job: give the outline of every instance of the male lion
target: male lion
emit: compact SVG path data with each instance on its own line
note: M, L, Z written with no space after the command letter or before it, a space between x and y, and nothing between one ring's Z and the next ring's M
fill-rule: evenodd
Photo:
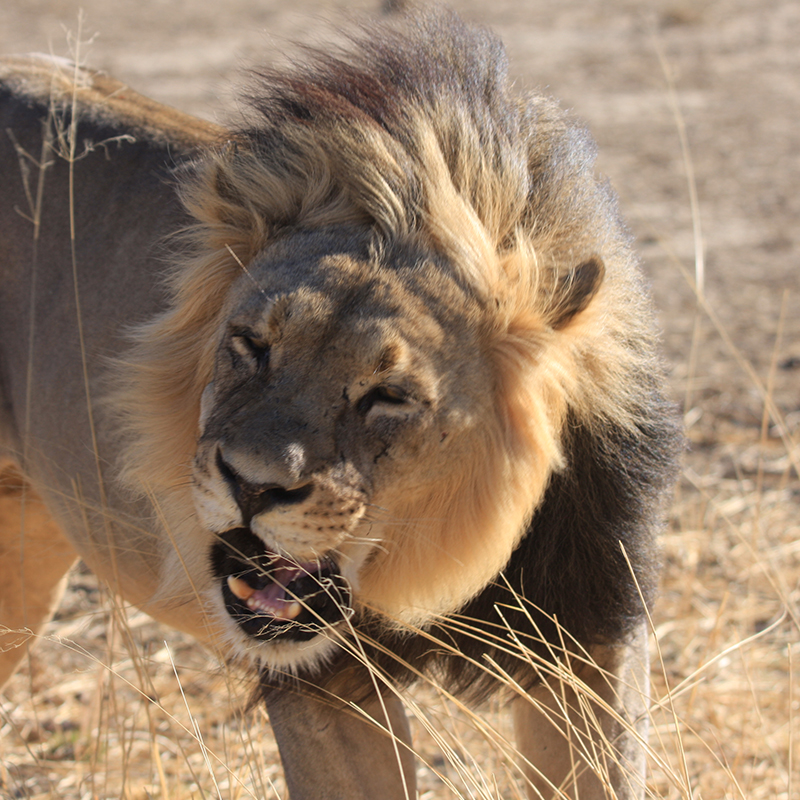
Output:
M80 555L119 594L160 620L195 635L220 655L257 670L283 758L292 798L398 798L415 794L405 713L389 689L431 675L456 694L479 700L504 685L513 700L520 758L533 797L642 797L647 678L644 618L657 571L654 541L682 442L674 412L666 401L648 300L613 195L593 173L594 148L586 133L544 96L511 94L502 47L494 36L439 10L360 31L342 53L308 53L306 65L258 73L247 93L250 112L233 130L223 130L163 107L96 73L37 58L5 60L0 68L3 191L0 200L0 453L53 515L3 530L3 680L23 654L24 631L40 631L56 603L69 565ZM377 725L344 710L352 699Z

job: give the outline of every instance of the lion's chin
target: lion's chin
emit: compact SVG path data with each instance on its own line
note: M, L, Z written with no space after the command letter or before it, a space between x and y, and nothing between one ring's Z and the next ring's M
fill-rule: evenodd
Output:
M211 551L212 572L219 581L219 588L227 614L248 637L263 642L305 642L317 636L323 631L352 616L352 594L349 582L342 575L335 558L329 555L310 562L295 562L267 549L260 538L246 528L236 528L219 535Z

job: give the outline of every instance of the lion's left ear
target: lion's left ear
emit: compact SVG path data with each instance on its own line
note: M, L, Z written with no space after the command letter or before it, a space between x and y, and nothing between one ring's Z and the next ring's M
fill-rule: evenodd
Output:
M604 263L599 256L592 256L559 279L557 287L554 293L553 303L548 314L548 321L553 329L560 330L566 327L576 315L586 309L601 286L605 273Z

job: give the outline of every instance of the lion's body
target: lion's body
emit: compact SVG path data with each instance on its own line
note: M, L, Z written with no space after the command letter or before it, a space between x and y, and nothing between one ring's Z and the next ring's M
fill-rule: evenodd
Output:
M632 720L643 701L621 699L618 683L642 675L642 596L649 601L655 576L654 540L681 437L663 394L650 317L629 245L609 192L592 174L592 142L547 98L509 96L502 53L495 39L439 12L357 44L356 56L325 58L288 75L265 74L250 99L255 115L238 131L226 132L159 106L98 75L36 60L0 61L0 171L0 461L10 461L40 495L72 545L54 548L48 578L31 575L20 602L4 597L2 625L38 627L50 613L61 577L78 553L119 593L157 618L197 636L221 655L262 665L264 688L288 768L301 762L307 697L286 708L285 670L352 698L370 684L350 655L354 635L373 665L396 684L436 671L453 691L484 697L502 673L532 691L543 675L506 638L511 629L530 658L552 661L554 649L598 658L613 677L596 693ZM530 758L549 748L551 780L570 760L521 708L517 720ZM633 739L609 716L604 735L623 736L624 761L639 769ZM6 562L23 552L17 531L6 531ZM584 778L581 797L603 790L596 779ZM297 798L318 796L294 774Z
M161 107L162 117L152 114L156 107L118 84L91 73L41 59L8 60L0 68L4 81L0 119L4 187L0 225L0 337L4 345L0 381L0 458L14 461L43 498L83 559L118 585L135 602L146 602L157 590L162 547L156 525L146 529L153 512L139 501L122 494L106 470L115 457L107 425L93 419L108 361L126 346L126 329L150 315L161 302L157 275L164 270L164 238L188 222L169 180L174 166L212 138L213 127ZM73 98L80 122L72 169L66 153ZM126 557L118 570L113 565L118 555L108 545L108 537L122 537L116 547L140 555ZM75 267L73 271L70 219L74 220ZM76 190L70 203L70 171ZM80 302L80 327L75 303ZM85 94L73 94L76 84ZM120 100L115 107L108 97Z

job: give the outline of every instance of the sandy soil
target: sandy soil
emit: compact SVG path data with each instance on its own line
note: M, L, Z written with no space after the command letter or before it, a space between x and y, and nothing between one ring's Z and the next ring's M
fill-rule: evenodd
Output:
M468 18L493 26L507 43L517 84L550 92L586 121L600 145L599 168L612 179L638 243L659 311L677 399L684 404L691 449L677 505L675 529L666 545L668 571L659 625L666 625L665 647L670 658L669 614L683 574L698 576L698 560L715 564L705 585L708 616L715 617L734 583L747 595L753 584L740 581L748 556L729 575L722 563L728 545L696 543L722 517L744 531L743 513L758 507L752 541L760 548L781 548L781 603L797 604L798 549L791 544L797 539L800 486L791 465L798 464L800 431L800 233L800 5L794 0L562 0L558 3L523 0L455 0L452 4ZM108 71L141 92L201 116L221 121L235 104L231 84L245 65L277 60L289 41L315 42L332 22L347 25L346 11L377 13L377 3L241 0L8 0L0 5L0 53L47 51L69 56L80 32L82 60ZM77 575L67 606L83 605L90 579ZM788 797L772 785L752 779L761 790L741 796ZM753 625L765 627L779 610L768 604ZM702 266L704 309L699 311L694 280ZM787 725L799 742L798 713L790 708ZM19 680L18 698L44 667ZM773 413L765 418L764 390L772 397ZM693 208L687 177L694 177L697 212ZM796 643L798 629L789 627L787 635Z

